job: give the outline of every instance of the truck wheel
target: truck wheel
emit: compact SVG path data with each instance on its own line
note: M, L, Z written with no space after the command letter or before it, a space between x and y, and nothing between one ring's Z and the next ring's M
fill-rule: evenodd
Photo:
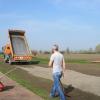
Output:
M6 63L8 63L8 61L6 60L3 61Z
M10 66L12 63L12 61L10 59L9 62Z
M3 54L4 60L5 58L5 54Z

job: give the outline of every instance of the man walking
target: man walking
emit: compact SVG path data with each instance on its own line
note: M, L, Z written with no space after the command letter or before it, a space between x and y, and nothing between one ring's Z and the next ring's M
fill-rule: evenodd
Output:
M57 94L60 96L60 100L66 100L63 90L60 83L60 79L62 76L63 75L64 76L65 67L65 63L63 55L59 52L59 48L58 45L53 45L52 50L52 54L50 58L49 65L51 67L53 67L53 77L54 83L51 90L50 95L50 97L55 97L56 93Z

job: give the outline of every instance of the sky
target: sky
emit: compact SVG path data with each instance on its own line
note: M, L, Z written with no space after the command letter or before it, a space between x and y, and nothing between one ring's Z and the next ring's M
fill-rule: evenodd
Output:
M100 43L100 27L99 29L100 23L100 0L0 0L0 48L5 45L9 41L8 34L8 29L12 29L25 30L26 32L26 37L29 45L31 49L38 50L50 50L53 44L58 44L62 50L66 50L66 48L70 48L72 50L78 50L82 49L95 48L96 45Z

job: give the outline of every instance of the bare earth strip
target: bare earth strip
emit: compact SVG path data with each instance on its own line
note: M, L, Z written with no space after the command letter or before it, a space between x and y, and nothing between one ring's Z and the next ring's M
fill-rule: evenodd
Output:
M66 77L62 78L62 82L67 85L72 84L73 87L74 85L74 87L86 92L88 92L94 94L98 96L100 96L100 77L90 75L82 74L82 73L70 70L66 70L65 75L65 76ZM36 76L48 79L51 79L52 81L52 73L51 75L52 69L50 68L45 68L37 66L32 66L34 67L28 68L20 67L23 69L27 71L31 74Z
M13 81L7 77L4 77L2 80L3 84L6 86L6 90L1 92L0 93L0 100L44 100L35 94L26 89L20 85L18 84L14 81ZM0 73L0 77L2 74L3 73Z

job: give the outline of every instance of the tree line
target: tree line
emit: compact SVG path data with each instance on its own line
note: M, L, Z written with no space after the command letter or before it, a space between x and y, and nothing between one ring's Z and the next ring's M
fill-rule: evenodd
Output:
M99 44L97 45L96 46L93 50L93 48L89 48L88 50L82 50L74 51L69 48L65 49L67 50L63 50L60 52L64 54L65 52L67 54L74 53L87 54L97 54L95 53L100 54L100 44ZM46 51L38 50L40 51L34 50L32 50L32 54L35 55L40 54L38 53L43 54L50 54L52 52L47 50ZM0 54L2 54L2 51L0 51Z
M76 54L74 53L79 54L77 53L82 54L100 54L100 44L96 45L97 46L93 49L94 48L90 48L86 50L80 50L74 51L69 48L65 49L67 50L62 50L61 53L66 54L64 53L69 54L73 53ZM40 51L34 50L32 50L32 54L34 55L41 54L50 54L52 52L47 50L46 51L38 50Z

